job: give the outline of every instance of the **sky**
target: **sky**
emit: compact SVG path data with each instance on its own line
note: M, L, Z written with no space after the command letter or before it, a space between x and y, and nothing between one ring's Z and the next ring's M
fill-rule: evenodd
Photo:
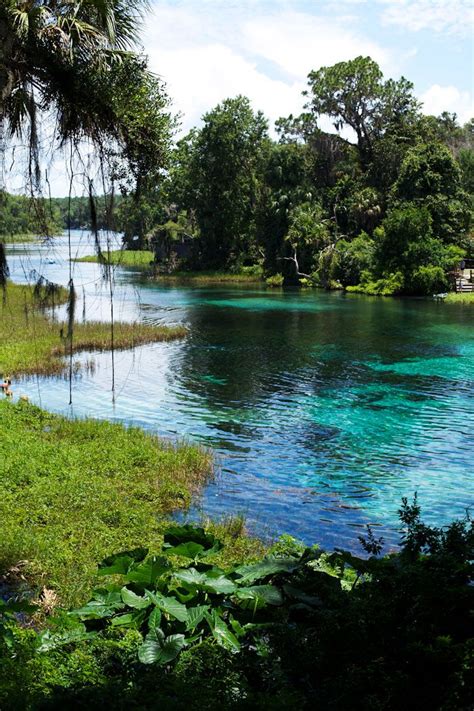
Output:
M386 78L398 79L402 75L413 82L415 94L423 103L425 113L438 115L443 111L455 112L462 124L474 115L473 99L474 91L474 0L238 0L152 0L152 9L143 26L143 52L148 55L151 69L165 81L174 113L181 113L181 127L178 137L200 123L203 115L224 99L241 94L249 97L255 110L262 110L272 126L277 118L299 113L305 104L302 95L310 71L361 55L370 56L378 62ZM69 182L63 160L51 160L48 174L52 195L63 196L68 193ZM22 192L22 181L13 179L8 187ZM319 123L326 130L333 130L329 121Z
M278 117L300 113L304 103L302 95L310 71L361 55L370 56L378 62L385 76L397 79L402 75L412 81L426 113L455 112L463 123L473 116L473 35L474 5L472 0L270 0L160 0L153 3L153 11L144 28L144 50L149 56L151 68L165 80L175 110L181 112L183 133L199 123L202 115L225 98L242 94L250 98L255 109L262 110L272 125Z

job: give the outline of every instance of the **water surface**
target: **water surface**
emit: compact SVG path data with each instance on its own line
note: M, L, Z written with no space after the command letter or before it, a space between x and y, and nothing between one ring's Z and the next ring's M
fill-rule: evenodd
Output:
M178 342L146 346L116 354L116 403L111 403L111 354L80 354L77 360L91 364L74 379L72 411L68 406L69 384L62 378L32 378L17 385L17 392L27 393L33 401L53 411L114 419L141 426L175 440L185 437L214 448L221 473L207 489L190 515L244 513L252 530L268 536L287 532L309 542L352 547L366 522L376 526L390 544L396 541L396 513L402 496L417 492L427 520L440 525L463 514L474 498L472 467L474 448L474 308L425 300L387 299L318 291L288 291L238 286L193 287L162 285L145 280L137 271L118 268L116 272L116 316L125 319L138 318L150 323L185 323L190 336ZM19 247L9 256L14 280L28 281L31 268L46 274L52 280L67 284L69 266L65 241L57 241L54 250ZM74 277L79 297L78 314L90 318L109 318L107 291L97 264L74 264ZM73 234L73 254L92 252L83 234Z

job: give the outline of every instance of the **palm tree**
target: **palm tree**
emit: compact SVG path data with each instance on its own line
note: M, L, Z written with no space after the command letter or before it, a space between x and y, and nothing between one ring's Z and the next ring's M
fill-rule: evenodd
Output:
M117 117L103 95L107 76L124 57L134 55L130 52L136 45L142 17L148 5L146 0L0 0L0 154L5 152L5 143L8 136L21 136L27 131L30 153L30 169L33 168L33 176L39 181L37 116L42 111L52 111L56 122L57 136L61 142L86 137L99 145L106 134L118 137Z

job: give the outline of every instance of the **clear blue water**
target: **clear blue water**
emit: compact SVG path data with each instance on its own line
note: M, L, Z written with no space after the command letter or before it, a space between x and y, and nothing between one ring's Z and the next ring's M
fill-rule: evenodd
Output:
M144 280L137 271L118 268L116 274L116 317L154 323L184 323L189 329L188 337L178 342L146 346L116 354L117 402L111 403L111 354L78 354L77 359L84 366L74 380L72 409L68 407L69 385L63 378L31 378L16 385L16 393L27 393L34 402L56 412L113 419L143 427L173 439L189 438L214 449L219 473L190 512L190 516L244 513L250 530L269 537L285 532L309 542L353 548L364 524L374 524L390 544L397 542L397 511L401 498L417 491L426 519L438 525L463 515L474 499L474 308L422 300L383 299L318 291L299 292L232 286L203 288L161 285ZM53 250L19 247L9 256L14 280L26 281L32 267L64 285L69 277L66 244L61 239ZM84 296L86 318L108 318L107 289L95 264L74 264L81 316ZM91 253L84 234L76 233L73 240L74 254Z

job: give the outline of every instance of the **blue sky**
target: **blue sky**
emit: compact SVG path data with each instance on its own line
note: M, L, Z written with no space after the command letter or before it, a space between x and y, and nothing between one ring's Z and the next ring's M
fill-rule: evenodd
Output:
M249 96L255 108L261 109L272 122L280 116L300 112L303 102L301 95L309 70L361 55L371 55L381 66L386 76L397 78L402 74L414 83L417 96L425 103L425 113L456 112L462 122L473 116L473 3L469 0L271 0L160 0L153 3L153 14L147 21L144 36L144 47L153 68L166 82L176 110L183 114L183 131L197 124L204 112L226 97L241 93Z

